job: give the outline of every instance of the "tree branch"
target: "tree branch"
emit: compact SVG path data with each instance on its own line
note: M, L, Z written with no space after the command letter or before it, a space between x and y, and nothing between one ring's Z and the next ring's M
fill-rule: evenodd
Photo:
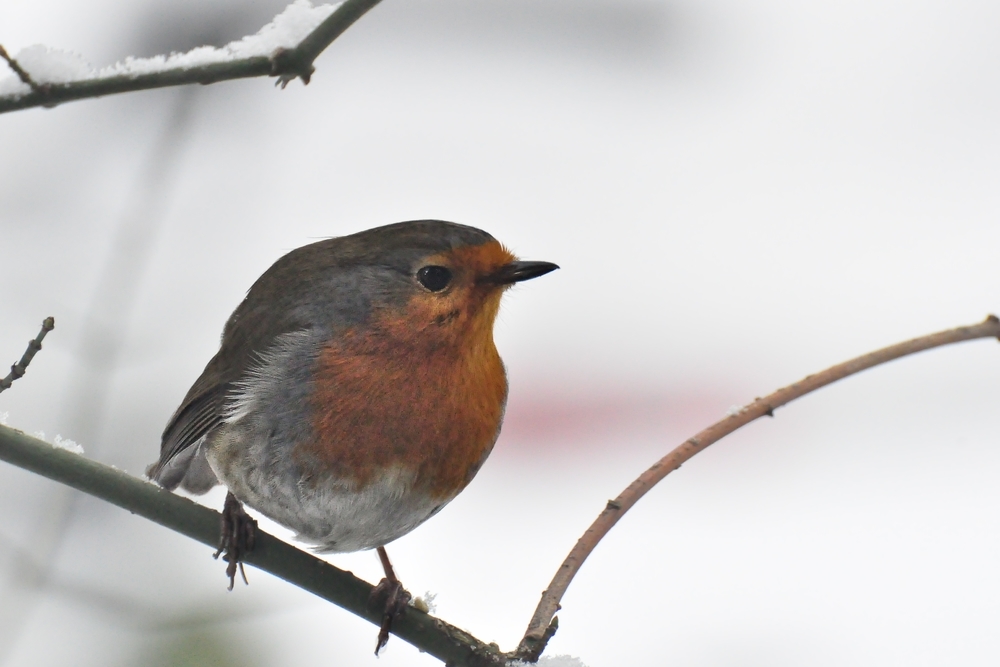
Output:
M20 65L14 58L9 55L2 45L0 45L0 58L6 61L8 65L15 73L21 81L29 86L34 93L42 92L40 87Z
M347 0L294 48L279 50L269 56L262 55L190 67L180 67L139 74L126 74L61 83L39 83L31 80L27 73L9 56L4 57L21 79L31 87L31 92L18 96L0 96L0 113L41 106L52 107L65 102L119 93L198 83L205 85L227 80L264 76L276 76L281 87L298 77L307 84L314 70L313 61L330 44L381 0Z
M420 649L444 661L448 667L497 667L514 658L535 663L558 626L555 615L565 591L589 554L624 514L654 486L689 459L723 437L763 416L772 416L775 409L838 380L901 357L948 344L988 337L1000 338L1000 319L990 314L981 324L947 330L887 347L847 361L760 398L691 437L643 473L606 507L570 552L545 591L516 653L503 655L494 644L486 644L467 633L415 608L408 608L394 626L393 633ZM216 546L221 518L218 513L142 480L40 441L14 429L0 426L0 458L9 462L105 500L211 546ZM246 557L246 561L378 625L381 614L367 608L373 587L366 582L259 530L254 550ZM40 346L41 340L53 325L52 318L47 318L38 337L32 341L20 364L22 371Z
M281 50L272 56L272 60L281 71L275 73L279 75L279 83L283 87L297 76L301 78L305 84L309 83L311 75L314 71L313 63L316 57L355 22L381 0L348 0L308 35L293 50Z
M555 574L548 588L543 594L520 645L514 655L529 662L536 662L558 625L555 615L566 590L583 563L601 540L626 512L654 486L692 457L720 439L762 416L772 416L775 409L829 384L872 367L912 354L944 345L982 338L1000 338L1000 319L991 314L980 324L947 330L894 345L863 355L820 372L754 401L690 438L670 452L641 475L607 506L578 541Z
M54 329L54 317L47 317L43 322L39 334L33 339L28 342L27 348L19 361L11 366L11 372L4 378L0 382L0 392L1 392L11 387L13 382L24 375L27 367L37 352L41 349L43 340L49 331Z
M68 451L56 447L11 428L0 426L0 459L103 499L212 547L218 542L221 517L219 513L150 483ZM382 612L369 610L368 603L372 585L258 529L253 551L245 557L246 562L298 586L379 626ZM493 645L487 645L466 632L415 608L409 607L393 626L393 634L445 662L448 667L495 667L505 665L508 658Z

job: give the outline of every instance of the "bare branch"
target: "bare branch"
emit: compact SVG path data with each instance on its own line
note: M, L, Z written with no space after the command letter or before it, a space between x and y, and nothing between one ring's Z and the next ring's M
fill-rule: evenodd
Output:
M907 341L872 352L832 367L754 401L690 438L670 452L641 475L616 498L611 501L575 545L558 570L542 597L515 655L523 660L535 663L558 625L555 615L566 590L583 563L599 542L627 511L654 486L692 457L720 439L762 416L772 416L775 409L829 384L872 367L912 354L944 345L982 338L1000 338L1000 319L991 314L980 324L952 329Z
M61 83L38 84L4 52L4 57L22 80L33 89L25 95L0 97L0 113L41 106L52 107L65 102L120 93L198 83L205 85L227 80L264 76L275 76L282 87L296 78L301 78L307 85L314 70L313 61L330 44L381 0L347 0L292 49L280 49L270 56L257 56L191 67L181 67L140 74L126 74Z
M150 483L68 451L55 447L12 428L0 426L0 459L100 498L212 547L217 544L221 517L219 513ZM381 622L381 611L369 609L368 602L373 589L372 585L258 529L253 550L245 557L246 562L298 586L379 626ZM409 606L393 626L393 634L443 661L450 667L497 667L505 665L507 658L493 645L488 645L463 630Z
M14 58L10 56L2 45L0 45L0 58L4 59L22 82L28 85L35 93L43 93L42 87L33 80L30 76L19 64Z
M1 392L11 387L13 382L24 375L27 367L37 352L41 349L43 340L49 331L54 329L54 317L47 317L43 322L39 334L33 339L28 342L27 348L20 360L11 367L11 372L4 378L0 382L0 392ZM5 51L2 55L6 56Z

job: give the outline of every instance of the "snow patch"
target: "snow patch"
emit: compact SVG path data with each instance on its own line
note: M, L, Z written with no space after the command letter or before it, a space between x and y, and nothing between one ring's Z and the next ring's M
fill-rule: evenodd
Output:
M61 449L80 455L84 454L84 449L81 445L70 439L64 438L58 434L54 437L53 441L49 443L44 432L40 430L32 433L33 436L41 440L50 444L55 448ZM0 416L6 417L6 412Z
M543 656L534 665L520 661L516 661L508 663L508 667L587 667L580 659L567 655L557 655L555 656Z
M0 75L0 97L19 97L30 92L30 87L21 81L17 76L10 72L8 76ZM0 63L0 69L7 67L6 63Z
M296 0L256 33L218 48L207 46L198 47L187 52L143 58L128 57L122 62L97 70L77 54L40 45L27 46L13 57L37 84L64 83L118 76L135 76L179 68L184 69L258 56L268 57L280 48L293 48L343 3L314 6L309 0ZM0 74L0 96L20 96L30 92L30 87L21 81L4 63L0 63L0 71L5 67L8 71L6 75Z
M84 450L82 446L71 439L63 438L57 434L54 439L53 444L55 447L69 451L76 454L84 455Z
M94 69L80 55L67 51L52 49L40 44L36 44L22 49L14 58L36 83L63 83L90 78L95 74Z
M420 610L430 614L435 614L437 607L435 602L437 594L433 593L430 591L426 591L423 595L417 597L412 600L411 605Z

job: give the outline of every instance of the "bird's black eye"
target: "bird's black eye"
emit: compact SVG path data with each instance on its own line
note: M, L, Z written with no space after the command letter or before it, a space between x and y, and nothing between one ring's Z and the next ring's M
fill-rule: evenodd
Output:
M446 267L435 265L431 265L420 268L417 273L417 279L424 287L433 292L437 292L446 288L452 280L452 272Z

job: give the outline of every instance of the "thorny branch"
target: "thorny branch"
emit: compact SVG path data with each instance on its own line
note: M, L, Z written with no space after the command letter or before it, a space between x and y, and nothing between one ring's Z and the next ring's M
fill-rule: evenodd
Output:
M670 452L641 475L616 498L608 502L605 508L576 544L557 571L548 588L543 594L515 656L525 661L536 662L558 626L555 615L566 590L583 563L596 546L625 513L654 486L692 457L728 434L763 416L773 416L774 410L796 399L834 382L872 367L912 354L944 345L982 338L1000 338L1000 319L990 314L983 322L976 325L960 327L913 339L863 355L820 372L754 401L690 438Z
M37 84L4 50L2 56L23 81L31 87L31 92L25 95L0 97L0 113L41 106L52 107L65 102L119 93L198 83L205 85L221 81L262 76L275 76L277 85L283 87L296 78L301 78L307 85L315 69L313 63L316 57L349 27L381 0L347 0L292 49L280 49L270 56L257 56L192 67L181 67L142 74L128 74L60 83Z
M30 340L26 350L18 362L11 366L11 372L4 378L0 382L0 392L4 391L12 386L13 382L24 375L27 367L37 352L41 349L43 340L49 331L54 329L54 317L47 317L43 322L40 332L35 338ZM4 51L2 56L7 57Z

